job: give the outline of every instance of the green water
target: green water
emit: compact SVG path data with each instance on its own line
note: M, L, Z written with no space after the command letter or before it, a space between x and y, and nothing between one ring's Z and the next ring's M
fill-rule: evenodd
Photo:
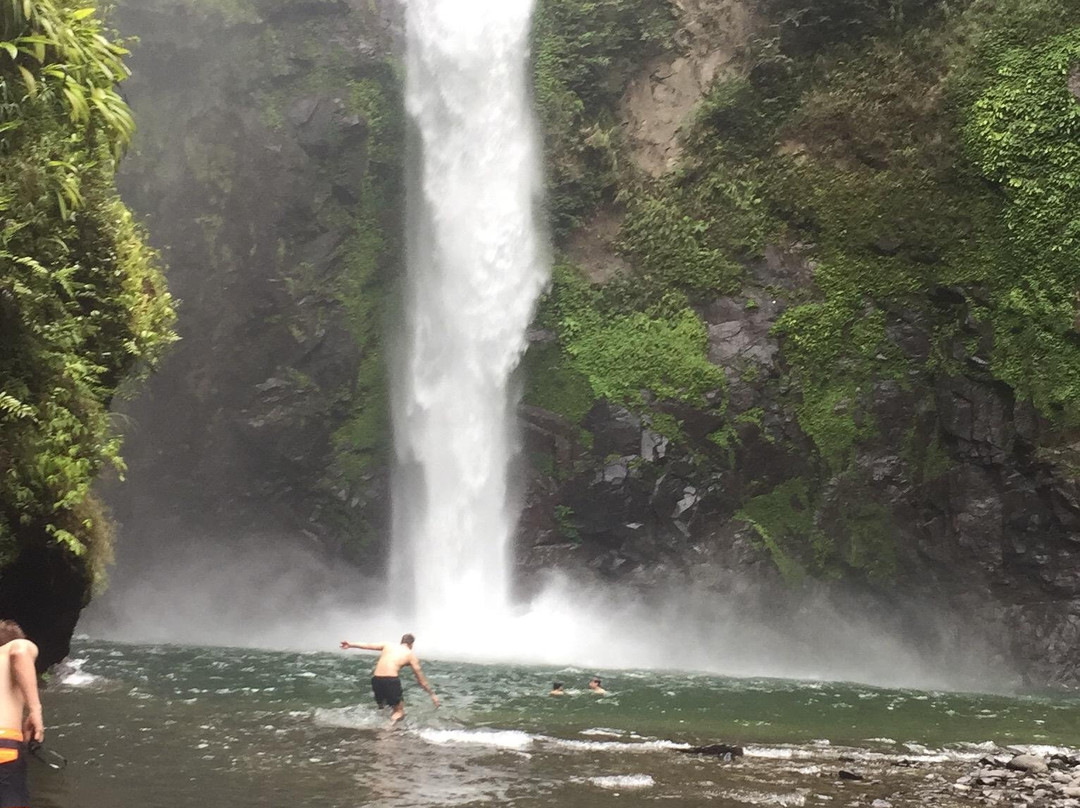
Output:
M368 680L371 660L355 654L312 654L82 642L73 651L80 672L52 683L45 692L49 744L72 761L63 774L35 767L35 793L44 808L167 806L412 806L494 804L521 806L634 805L674 799L685 805L825 805L857 787L860 801L876 795L918 806L927 784L965 768L992 746L1015 744L1080 746L1080 702L1072 697L957 694L878 689L862 685L726 678L690 673L601 670L608 696L597 696L584 689L592 670L477 665L425 659L425 670L444 703L440 710L406 677L407 722L393 731L371 702ZM734 764L682 754L676 747L717 742L744 745L748 755ZM872 784L847 785L836 782L837 769L862 766ZM571 694L558 699L546 695L554 679L564 681Z

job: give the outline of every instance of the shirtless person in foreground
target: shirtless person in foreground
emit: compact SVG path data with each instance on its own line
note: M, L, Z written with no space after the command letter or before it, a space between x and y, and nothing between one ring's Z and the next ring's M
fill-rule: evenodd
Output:
M386 643L369 644L341 641L341 648L379 651L380 655L373 672L371 683L376 702L380 709L387 704L392 708L391 724L401 720L405 715L401 682L399 675L400 669L406 666L411 667L421 688L429 694L436 708L441 704L424 676L418 659L412 650L415 639L412 634L405 634L401 639L400 644Z
M35 663L38 653L38 647L26 638L19 624L9 620L0 620L0 808L23 808L30 805L27 783L26 760L27 743L44 741L44 728L42 709L38 692Z

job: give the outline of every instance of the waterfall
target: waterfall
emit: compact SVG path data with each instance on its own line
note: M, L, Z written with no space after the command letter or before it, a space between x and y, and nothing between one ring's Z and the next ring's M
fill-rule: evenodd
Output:
M549 273L549 262L534 214L541 187L538 152L527 82L529 28L533 0L407 0L408 56L407 106L415 131L409 199L408 278L403 342L395 375L394 432L399 464L394 493L395 511L391 584L407 595L417 630L447 636L505 614L509 603L509 545L517 517L509 502L507 478L515 441L513 396L509 380L526 346L526 331Z

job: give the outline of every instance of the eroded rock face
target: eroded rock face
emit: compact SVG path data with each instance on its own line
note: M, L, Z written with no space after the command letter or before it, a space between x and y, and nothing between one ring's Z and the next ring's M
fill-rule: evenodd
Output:
M561 524L550 522L542 532L527 518L522 525L521 562L524 576L551 565L649 589L677 581L702 583L720 597L759 598L799 610L799 596L790 593L761 537L738 513L747 501L795 478L816 481L809 521L844 552L853 552L859 529L882 532L883 543L871 552L895 554L880 577L840 566L835 574L861 580L859 607L893 620L893 629L924 649L985 640L1002 667L1016 670L1029 683L1073 684L1080 680L1080 492L1074 471L1080 458L1076 445L1039 449L1046 426L1028 403L1016 401L1010 388L989 378L967 354L987 350L982 333L960 334L956 352L973 374L940 374L931 385L882 378L864 396L875 435L860 444L842 473L822 467L787 395L782 344L772 329L786 304L768 291L812 283L813 268L796 248L769 250L768 259L749 269L747 285L739 295L715 299L698 311L709 329L709 360L724 369L729 383L724 411L653 402L682 424L683 439L663 442L646 419L611 404L597 404L582 423L592 437L591 448L577 447L577 460L556 480L544 481L546 509L564 508ZM897 311L885 331L904 354L924 358L931 343L924 321L913 312ZM943 621L931 630L924 625L926 607ZM763 619L776 620L783 607L762 610ZM691 462L692 452L709 455L709 462ZM822 584L837 597L847 586ZM713 442L727 428L722 447Z
M631 143L630 154L638 167L654 177L659 177L674 167L680 155L678 134L695 107L717 77L735 68L739 50L747 41L756 24L751 2L744 0L675 0L681 26L675 38L680 54L658 58L648 64L626 89L621 106L624 131Z
M73 558L60 544L36 545L27 546L16 561L5 570L4 586L0 590L0 614L19 623L28 637L35 641L39 649L38 670L42 671L64 659L69 653L71 639L82 610L90 596L90 576L81 560Z
M118 4L113 21L126 34L140 37L131 58L133 78L123 86L140 128L132 155L123 164L119 184L125 200L147 223L151 241L163 251L172 291L183 302L178 327L182 340L149 384L149 392L124 408L134 424L125 449L130 481L109 494L122 526L121 553L153 557L164 516L185 532L281 533L303 537L333 550L387 523L388 464L374 462L364 477L342 473L333 436L380 387L363 391L357 378L378 351L380 277L393 277L405 186L392 153L402 140L394 131L373 130L402 114L394 60L402 48L401 8L396 2L289 2L253 0L228 13L214 5L153 0Z

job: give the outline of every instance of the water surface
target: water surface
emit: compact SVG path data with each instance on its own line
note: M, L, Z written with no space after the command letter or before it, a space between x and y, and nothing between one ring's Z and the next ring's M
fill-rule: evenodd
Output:
M335 808L497 804L530 808L540 806L636 805L671 800L692 806L867 804L879 796L900 805L922 805L991 748L1012 744L1080 747L1080 706L1074 697L953 694L771 679L734 679L701 674L628 670L601 671L608 696L596 696L584 688L593 670L481 665L425 660L425 670L445 705L437 711L416 684L406 677L407 720L392 730L371 701L368 680L372 660L356 653L303 654L243 649L127 645L82 641L73 649L77 671L61 675L45 691L49 744L72 761L63 774L34 767L36 794L45 808L236 807L297 804ZM736 763L684 754L679 748L718 742L743 745L747 755ZM837 781L840 768L853 769L867 778L858 784ZM553 679L564 681L571 694L558 699L546 695Z

